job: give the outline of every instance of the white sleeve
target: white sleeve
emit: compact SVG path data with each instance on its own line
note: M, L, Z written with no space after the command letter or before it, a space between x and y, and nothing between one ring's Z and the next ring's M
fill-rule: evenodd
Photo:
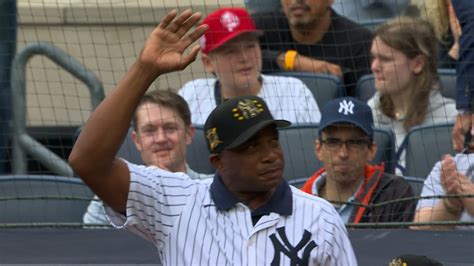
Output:
M159 246L163 246L165 240L176 223L189 200L191 199L196 192L196 183L190 178L183 173L173 173L154 167L146 167L127 163L130 171L130 185L126 210L126 215L116 212L109 207L106 207L106 212L108 217L113 225L118 228L125 228L146 239Z
M349 239L347 230L343 222L338 213L334 209L333 217L335 217L334 222L333 232L332 233L333 239L332 243L333 247L324 265L332 265L343 266L347 265L356 266L358 265L356 257L351 243Z
M88 206L87 210L83 217L83 220L84 224L109 224L109 221L107 220L104 208L103 203L97 196L94 196L94 198L90 203Z
M306 123L319 123L321 118L321 113L316 101L316 100L311 92L303 82L301 82L302 90L303 94L300 105L299 106L302 118L301 117L301 121L303 121Z
M437 162L428 176L424 182L423 188L421 194L422 197L429 196L440 195L444 195L445 193L442 186L440 182L441 168L441 162ZM421 199L418 201L417 210L426 207L433 207L441 200L436 198L430 199Z

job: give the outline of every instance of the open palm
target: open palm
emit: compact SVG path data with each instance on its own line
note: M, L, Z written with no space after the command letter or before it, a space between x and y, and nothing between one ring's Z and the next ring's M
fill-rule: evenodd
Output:
M187 53L185 53L188 47L202 36L208 28L207 25L202 25L194 29L192 32L188 33L190 29L198 23L201 17L201 13L194 13L190 10L186 10L179 15L175 11L171 11L152 32L147 40L139 58L139 61L154 69L157 75L163 74L178 70L182 70L194 61L200 48L196 45Z

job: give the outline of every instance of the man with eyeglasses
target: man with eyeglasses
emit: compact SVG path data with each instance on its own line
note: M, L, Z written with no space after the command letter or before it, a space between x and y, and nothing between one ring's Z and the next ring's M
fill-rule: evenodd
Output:
M378 147L373 141L374 136L372 110L367 104L355 98L349 97L334 99L326 105L323 111L319 129L319 138L315 142L315 151L317 158L323 162L324 167L316 172L304 185L302 190L306 192L323 198L332 203L346 224L393 222L405 222L412 221L416 204L414 200L390 202L390 201L413 197L413 192L408 182L402 178L384 172L384 165L370 165L369 163L374 157Z

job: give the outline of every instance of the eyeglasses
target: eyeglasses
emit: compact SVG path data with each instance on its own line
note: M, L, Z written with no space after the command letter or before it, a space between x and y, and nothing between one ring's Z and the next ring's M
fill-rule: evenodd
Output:
M325 140L320 139L320 142L324 144L330 149L334 150L339 149L341 148L344 143L348 149L357 150L357 149L361 149L365 147L369 147L373 143L368 139L351 139L343 140L336 138L328 138Z

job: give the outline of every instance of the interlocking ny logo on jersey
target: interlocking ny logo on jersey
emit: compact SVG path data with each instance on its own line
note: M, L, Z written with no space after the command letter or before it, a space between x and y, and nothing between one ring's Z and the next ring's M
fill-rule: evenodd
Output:
M317 245L311 238L311 234L309 231L305 230L302 238L296 246L292 246L287 237L285 231L285 227L281 227L277 229L277 233L280 237L281 241L277 238L276 234L269 235L274 248L275 252L273 259L271 263L272 266L280 265L280 258L281 252L290 259L290 265L308 265L310 253ZM303 252L302 257L298 257L298 252L303 249L304 248Z
M343 100L343 101L339 103L339 107L338 111L339 113L343 113L344 115L348 115L350 113L351 115L354 114L353 111L354 106L353 102L349 100L350 101Z
M225 12L221 17L221 22L222 26L228 30L229 32L233 32L239 25L240 23L239 17L234 14L235 13L229 12Z

